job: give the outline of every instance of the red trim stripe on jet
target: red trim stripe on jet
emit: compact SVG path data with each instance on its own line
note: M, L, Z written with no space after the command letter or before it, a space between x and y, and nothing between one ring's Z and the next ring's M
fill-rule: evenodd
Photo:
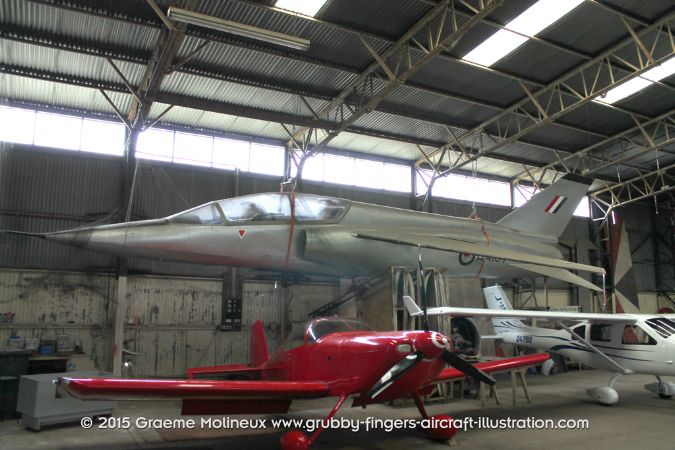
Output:
M566 197L560 196L556 196L553 200L545 210L545 212L551 213L553 214L558 212L567 199Z

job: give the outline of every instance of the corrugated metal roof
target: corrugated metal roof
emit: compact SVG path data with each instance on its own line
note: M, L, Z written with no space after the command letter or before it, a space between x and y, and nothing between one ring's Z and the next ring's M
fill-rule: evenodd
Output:
M164 80L161 91L309 118L313 116L297 97L302 94L317 112L355 78L355 72L373 63L373 57L350 28L379 36L365 38L380 53L434 6L427 2L403 0L332 1L316 21L238 1L202 0L197 8L200 12L267 29L311 39L309 52L295 51L271 44L190 26L174 61L186 56L202 42L200 36L215 36L228 43L214 43ZM109 54L134 86L139 82L146 68L142 64L154 47L162 23L146 2L112 2L108 0L53 0L52 4L15 0L0 0L4 14L0 21L3 26L0 61L7 69L0 81L0 99L13 104L24 102L112 116L112 109L96 90L73 86L66 83L103 84L111 91L122 89L121 80L103 58L80 53ZM490 105L506 107L525 97L517 79L446 58L437 58L414 75L410 81L421 89L401 87L379 104L382 111L366 114L353 128L367 134L437 145L450 140L443 123L459 134L500 112ZM576 151L600 139L594 132L610 135L634 126L629 114L591 103L523 137L524 143L511 144L495 152L495 156L513 159L513 164L489 161L479 170L522 174L521 162L543 163L554 161L551 151L534 148L531 144ZM540 34L541 38L594 55L629 35L618 15L588 1ZM279 124L176 107L161 122L167 125L282 142L289 138ZM530 41L494 67L529 79L549 81L583 61L579 57ZM419 159L419 152L413 144L344 132L329 144L336 150L411 160ZM675 107L671 92L655 86L619 104L642 114L655 115ZM672 2L641 2L630 0L604 2L630 14L652 21L673 9ZM462 38L451 54L461 56L497 30L493 25L479 24ZM500 24L507 23L533 4L535 0L510 0L489 15L489 19ZM131 95L109 92L116 105L126 114L131 104ZM619 54L630 62L636 62L635 46L629 46ZM656 47L661 54L669 49L667 39L661 39ZM385 87L384 81L373 82L375 94ZM165 105L154 105L151 116L156 116ZM168 9L170 0L160 0L159 8ZM353 106L361 93L347 96ZM570 79L571 87L582 90L581 84ZM423 53L412 49L414 61ZM607 81L607 73L602 73L599 83ZM579 131L559 126L571 124ZM461 14L460 23L468 19Z
M572 12L548 28L537 35L537 37L555 42L589 55L596 55L609 46L625 38L628 32L621 22L618 15L604 9L596 4L589 2L583 2Z

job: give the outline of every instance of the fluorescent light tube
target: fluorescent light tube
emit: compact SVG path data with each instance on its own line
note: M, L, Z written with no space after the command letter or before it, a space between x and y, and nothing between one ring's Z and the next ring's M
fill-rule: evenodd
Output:
M305 51L309 49L310 41L308 40L263 29L206 15L170 6L167 16L170 20L174 20L239 35L267 42Z

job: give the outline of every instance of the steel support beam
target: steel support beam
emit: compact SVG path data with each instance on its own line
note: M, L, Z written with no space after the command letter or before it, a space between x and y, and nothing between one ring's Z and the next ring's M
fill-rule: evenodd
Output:
M639 176L623 182L611 185L605 181L605 187L591 193L591 196L599 203L606 207L605 213L608 215L611 210L637 201L646 199L675 190L675 174L669 174L668 171L675 170L675 163L648 173L639 172Z
M636 126L624 130L607 139L584 148L565 157L561 157L556 161L534 170L532 174L542 173L542 177L548 171L578 172L588 176L616 166L625 166L628 161L652 152L663 151L664 147L675 143L675 110L671 110L649 121L641 122L635 117ZM517 183L532 175L524 174L513 180ZM639 132L640 139L630 136Z
M479 154L456 161L448 161L450 170L456 170L500 148L517 141L527 134L557 119L645 72L675 56L675 45L671 42L669 51L664 55L655 55L655 45L650 49L637 48L639 64L631 74L618 79L615 73L608 69L618 51L656 34L675 19L675 13L670 13L654 24L636 33L629 33L629 37L590 61L566 73L544 88L525 94L523 98L511 106L508 110L489 119L456 139L465 146L472 146L479 149ZM564 87L576 93L577 98L571 101L564 99L560 90ZM436 156L449 146L456 145L454 140L426 156L431 159ZM486 127L496 128L498 137L496 140L484 131ZM529 116L524 122L520 117L519 111ZM426 158L418 159L417 164L423 163ZM642 53L648 51L648 58Z
M454 47L464 34L500 5L502 0L479 1L478 12L470 19L458 26L454 13L454 3L449 0L444 0L426 14L393 45L376 57L373 63L317 114L321 118L333 115L343 117L345 113L345 100L351 93L359 98L359 106L353 110L349 108L339 128L325 135L322 140L312 147L311 152L305 152L298 166L298 178L302 179L302 169L308 156L316 153L330 143L336 136L369 112L374 110L383 100L412 76L441 53ZM427 53L417 60L413 60L410 50L411 42L415 41L414 36L425 27L429 30L427 41L423 44ZM304 128L295 134L289 144L300 141L303 136L312 133L310 129ZM388 79L381 78L378 73L380 68L390 75ZM441 40L446 24L451 30L450 34ZM451 20L445 20L447 14L451 14ZM438 23L433 19L440 17Z

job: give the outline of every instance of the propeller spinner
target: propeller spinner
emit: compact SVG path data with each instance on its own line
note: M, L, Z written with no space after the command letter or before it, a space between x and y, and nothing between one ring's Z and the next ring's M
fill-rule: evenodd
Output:
M494 385L496 381L460 356L451 351L453 346L448 339L438 333L429 331L429 325L427 313L427 304L424 273L421 258L421 248L420 248L418 261L420 293L422 299L424 323L424 332L415 338L415 346L417 350L404 358L387 371L379 381L369 390L368 394L372 400L400 378L424 360L440 358L449 365L469 376L488 385Z

